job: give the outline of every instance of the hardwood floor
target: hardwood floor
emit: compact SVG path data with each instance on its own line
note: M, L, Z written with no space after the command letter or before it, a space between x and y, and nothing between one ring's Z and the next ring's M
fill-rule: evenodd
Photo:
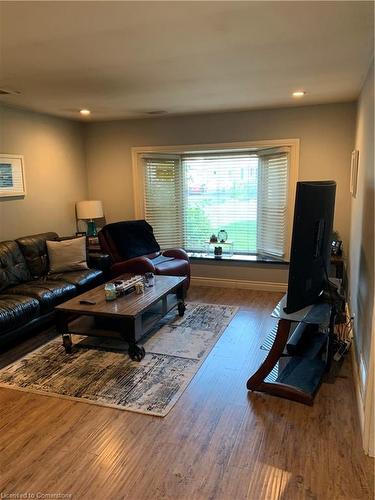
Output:
M195 499L250 500L273 499L372 499L374 492L373 460L365 456L362 450L350 362L346 361L334 384L323 384L312 408L266 395L246 392L246 379L258 366L265 353L259 346L271 323L269 315L281 294L242 290L192 287L187 300L242 306L240 310L172 411L164 418L155 417L0 388L0 494L26 493L70 494L72 499ZM20 356L51 334L43 334L0 356L0 366Z

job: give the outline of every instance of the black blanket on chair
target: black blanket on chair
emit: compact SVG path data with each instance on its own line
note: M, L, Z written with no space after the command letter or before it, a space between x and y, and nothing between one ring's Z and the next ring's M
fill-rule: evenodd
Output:
M152 227L144 220L135 220L133 221L125 221L108 224L103 227L102 231L108 234L116 246L118 252L125 261L132 258L149 254L160 251L160 247L154 236Z

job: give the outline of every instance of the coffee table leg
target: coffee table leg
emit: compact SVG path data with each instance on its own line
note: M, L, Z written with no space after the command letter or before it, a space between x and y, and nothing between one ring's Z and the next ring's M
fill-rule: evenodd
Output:
M69 334L64 334L63 336L62 334L63 345L67 354L71 354L72 352L72 345L71 335Z
M57 330L62 336L63 345L65 349L65 352L69 354L72 352L72 345L71 334L69 333L68 324L68 315L60 311L56 311L56 328Z
M186 309L185 301L186 291L184 287L185 286L180 286L176 292L177 299L178 303L177 302L178 313L180 317L183 317Z
M145 349L141 346L137 346L136 340L142 336L142 319L140 316L133 319L124 325L125 330L122 336L127 341L129 346L128 351L129 357L134 361L140 362L145 356Z
M129 343L128 353L130 358L134 361L136 361L140 362L145 356L145 350L143 346L139 346L135 343Z

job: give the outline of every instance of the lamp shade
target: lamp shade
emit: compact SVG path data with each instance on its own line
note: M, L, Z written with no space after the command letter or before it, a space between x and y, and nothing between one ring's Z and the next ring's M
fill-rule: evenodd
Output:
M104 217L102 202L97 200L85 200L76 203L76 209L77 219L85 219L90 220Z

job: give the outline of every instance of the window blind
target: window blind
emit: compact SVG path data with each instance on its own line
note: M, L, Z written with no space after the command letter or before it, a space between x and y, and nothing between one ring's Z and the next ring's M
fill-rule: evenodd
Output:
M184 228L184 241L187 248L193 251L205 251L205 243L212 233L217 234L220 229L225 229L228 234L228 240L233 241L233 248L235 253L256 253L257 217L257 182L258 160L256 154L244 153L232 154L223 154L187 155L182 157L182 166L185 183L183 220Z
M258 253L268 254L273 256L284 257L286 250L286 239L288 192L288 150L284 149L276 152L268 151L270 152L259 153L258 196L258 205L257 218L258 224L257 239Z
M251 151L186 154L173 156L152 154L143 157L144 165L144 210L146 220L153 226L156 239L162 248L181 246L191 252L205 252L206 243L211 234L217 234L222 228L228 232L228 240L233 242L234 254L257 254L262 253L278 257L285 256L287 224L288 182L288 170L289 152L287 148Z
M182 178L179 157L159 157L155 155L151 157L143 157L144 163L144 207L145 219L150 223L153 228L155 237L162 249L183 246L182 234L183 230L181 223L182 219Z

